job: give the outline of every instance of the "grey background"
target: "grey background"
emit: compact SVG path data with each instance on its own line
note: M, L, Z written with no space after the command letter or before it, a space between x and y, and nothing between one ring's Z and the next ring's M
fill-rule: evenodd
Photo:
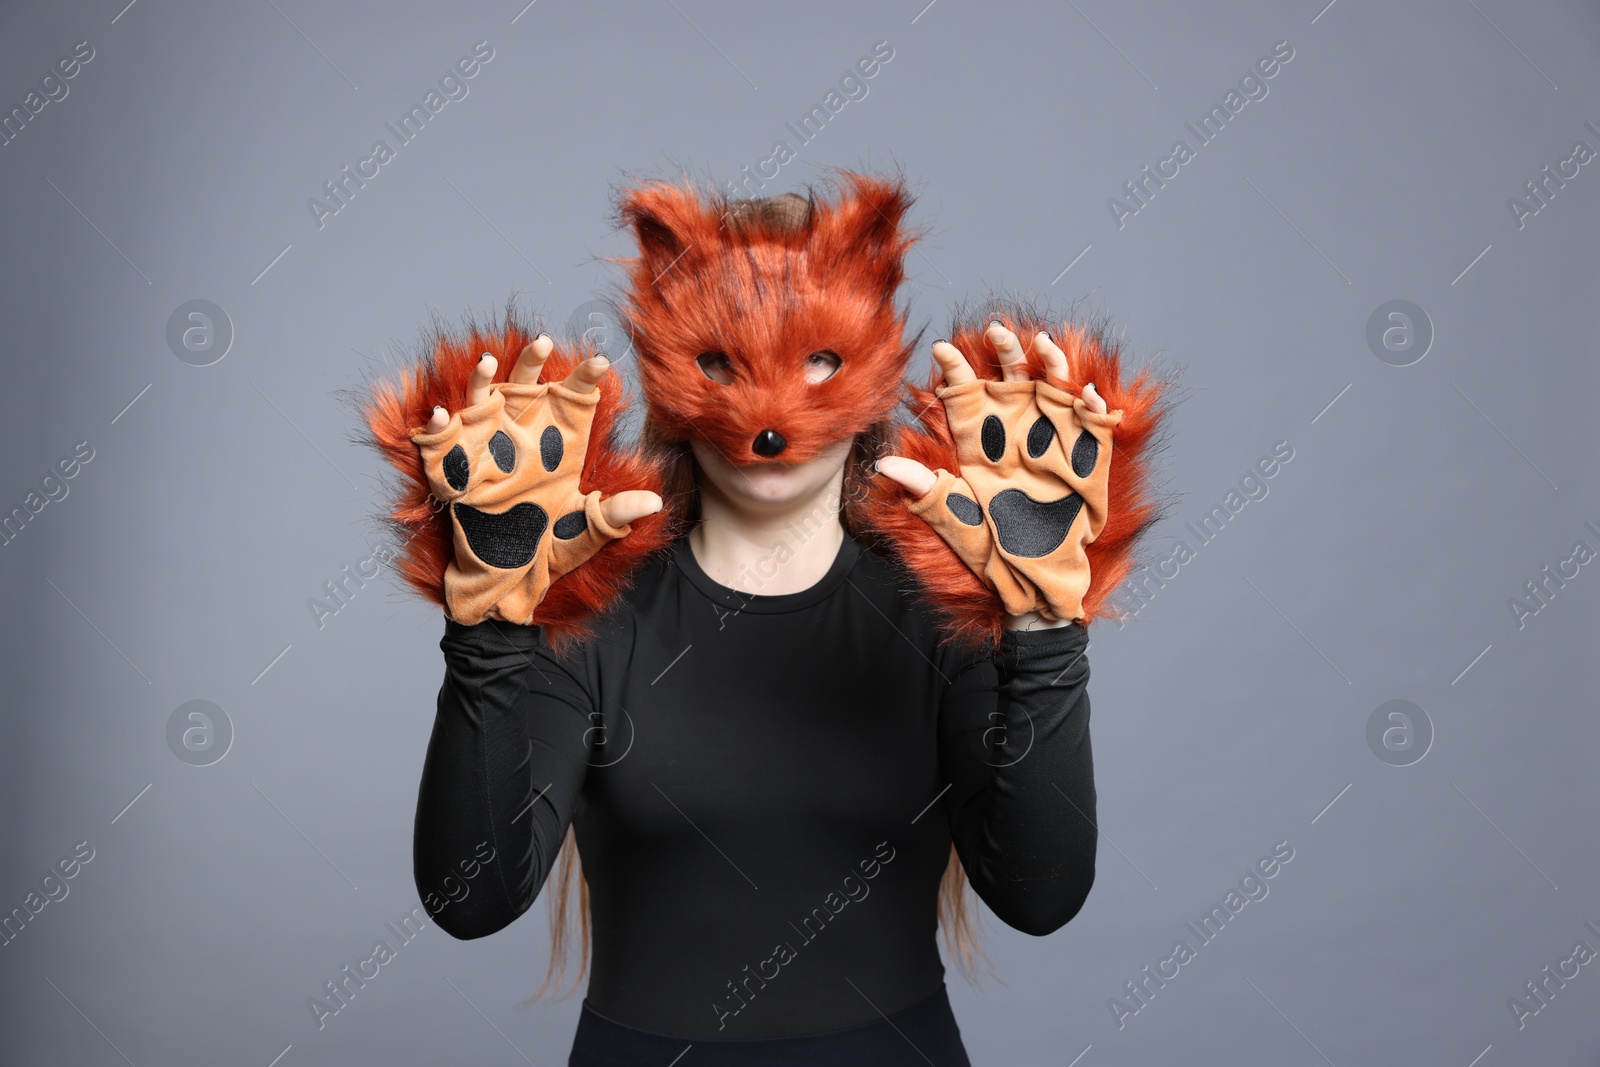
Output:
M625 173L730 177L760 157L880 39L895 56L764 191L798 188L827 165L905 167L933 233L911 260L913 321L939 336L951 305L994 286L1112 313L1135 354L1183 365L1188 389L1163 471L1182 498L1160 533L1178 538L1280 440L1295 457L1150 600L1131 624L1093 629L1094 731L1103 835L1096 887L1081 915L1047 940L985 924L999 983L950 986L975 1063L1593 1064L1600 1055L1600 965L1587 966L1520 1031L1506 1002L1600 923L1595 829L1597 565L1589 564L1521 628L1507 602L1581 540L1600 549L1594 413L1600 163L1590 163L1520 230L1506 202L1600 122L1600 18L1592 4L1479 0L1004 5L641 3L310 4L289 0L223 5L113 0L0 15L0 105L9 110L82 39L96 56L0 155L6 217L3 509L14 508L79 440L96 455L0 555L7 696L0 759L0 907L9 912L78 840L97 850L69 888L0 952L0 1062L11 1063L564 1063L579 999L519 1010L544 968L544 903L500 936L467 944L428 928L319 1032L306 1001L417 902L408 859L415 790L441 672L438 610L403 595L387 571L319 631L306 602L370 551L378 460L354 446L334 391L413 343L429 311L495 313L513 292L553 324L597 294L626 243L605 221L611 184ZM305 204L480 39L495 53L457 100L320 231ZM1119 1031L1107 1002L1157 959L1277 840L1296 850L1269 888ZM1105 204L1282 39L1295 51L1268 88L1119 230ZM167 749L167 717L193 698L222 705L237 733L226 759L195 769ZM216 301L237 331L226 358L197 369L167 348L167 317L188 299ZM1437 334L1421 362L1394 368L1367 348L1367 317L1391 298L1420 304ZM1389 699L1416 701L1436 733L1420 763L1390 767L1367 747L1367 719Z

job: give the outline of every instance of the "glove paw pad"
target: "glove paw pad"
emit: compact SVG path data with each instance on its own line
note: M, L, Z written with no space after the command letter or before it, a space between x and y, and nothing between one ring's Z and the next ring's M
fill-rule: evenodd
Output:
M556 521L553 530L555 537L564 540L570 540L585 532L588 528L587 518L583 510L577 510L563 516Z
M968 526L980 526L983 522L983 512L979 504L970 497L961 494L957 492L949 492L945 498L946 506L957 519Z
M1074 473L1081 478L1087 478L1093 471L1098 458L1099 444L1095 437L1085 429L1079 435L1074 444L1071 455L1071 463Z
M565 446L560 430L552 424L544 430L540 437L540 450L541 464L547 472L553 472L559 467L564 456Z
M1056 437L1056 430L1054 425L1045 415L1040 415L1030 428L1027 437L1027 451L1030 458L1038 459L1044 454Z
M1060 547L1082 508L1083 498L1073 491L1053 501L1037 501L1019 488L1010 488L997 493L989 502L989 511L1001 548L1012 555L1030 559L1043 558Z
M456 444L446 454L441 464L443 476L449 486L458 491L466 490L470 476L470 464L465 451L460 444Z
M483 511L458 501L452 507L453 514L474 556L490 567L505 570L516 570L526 566L533 561L548 523L548 512L533 502L518 503L503 513L495 514Z
M509 436L503 431L498 431L489 439L488 448L497 467L504 473L510 474L514 470L516 459L516 452L514 444ZM463 484L456 488L464 488L465 478L463 478ZM462 452L463 463L465 458Z

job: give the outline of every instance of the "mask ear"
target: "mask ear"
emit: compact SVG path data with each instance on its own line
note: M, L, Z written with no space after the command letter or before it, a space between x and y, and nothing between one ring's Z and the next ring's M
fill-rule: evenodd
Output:
M837 215L837 223L842 229L849 230L853 239L892 243L898 235L903 218L911 207L914 199L902 180L889 180L847 171L839 175L850 195L843 197Z
M619 199L618 212L621 224L632 229L639 252L636 262L646 270L648 278L656 279L670 266L679 260L693 243L687 236L692 230L702 209L694 199L686 199L683 192L658 181L645 186L625 191Z
M884 179L842 170L837 179L849 194L839 198L837 206L827 211L819 226L832 261L849 264L876 274L876 286L889 295L897 289L904 277L903 258L920 234L903 229L902 223L915 199L902 179Z

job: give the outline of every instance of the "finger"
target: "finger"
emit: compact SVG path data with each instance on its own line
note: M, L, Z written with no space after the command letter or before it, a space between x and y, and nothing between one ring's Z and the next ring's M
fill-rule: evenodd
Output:
M1095 388L1094 383L1090 382L1085 385L1081 393L1082 398L1092 411L1098 414L1105 414L1107 410L1107 402L1100 396Z
M521 351L509 377L509 381L520 384L533 384L538 383L544 364L554 349L554 342L548 335L542 333Z
M590 392L598 385L608 371L610 366L608 358L604 354L599 354L578 364L562 383L566 386L578 392Z
M487 400L490 394L490 386L498 366L497 361L492 355L486 352L480 359L469 378L466 403L468 407L475 406Z
M425 428L428 433L436 433L444 429L449 423L449 413L443 406L435 406Z
M1047 331L1040 331L1036 336L1034 342L1034 350L1042 359L1048 376L1064 382L1068 379L1070 371L1066 355L1052 340Z
M625 526L639 519L659 512L663 506L663 500L658 494L645 490L633 490L622 492L601 500L599 506L606 522L615 527Z
M976 380L976 375L965 356L958 348L944 340L938 340L932 347L932 356L941 369L944 385L953 386Z
M1014 333L997 321L991 321L985 335L998 357L1004 381L1026 381L1030 378L1026 361L1026 354Z
M905 457L895 456L887 456L877 461L876 469L886 477L898 483L915 497L919 498L925 496L936 484L937 478L932 471L923 464Z

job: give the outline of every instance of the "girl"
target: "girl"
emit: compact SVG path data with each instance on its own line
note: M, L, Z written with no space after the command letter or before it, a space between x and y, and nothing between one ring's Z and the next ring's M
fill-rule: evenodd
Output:
M390 516L406 535L404 573L445 610L445 675L419 793L414 840L416 884L440 926L459 939L493 934L526 911L557 864L550 977L563 968L568 880L581 856L584 952L593 965L569 1065L967 1064L934 934L942 922L954 961L970 974L977 956L963 897L965 880L1007 925L1043 937L1076 916L1093 884L1097 837L1084 629L1129 568L1133 545L1156 518L1143 463L1162 414L1163 383L1142 375L1126 386L1104 330L1045 322L1022 304L986 324L959 315L951 340L934 343L935 387L909 390L917 425L890 423L912 352L895 299L912 235L901 226L911 200L902 182L842 173L835 195L739 200L661 181L625 191L618 214L639 242L618 307L632 338L647 408L640 451L619 447L613 430L622 401L605 356L531 333L510 310L500 331L435 332L432 359L372 395L365 413L375 441L407 476ZM453 901L442 888L472 869L472 892Z

